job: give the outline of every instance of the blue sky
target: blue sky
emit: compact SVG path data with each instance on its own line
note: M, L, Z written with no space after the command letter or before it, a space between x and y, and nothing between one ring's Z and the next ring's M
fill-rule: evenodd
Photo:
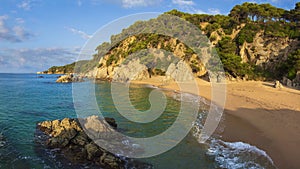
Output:
M112 21L125 16L138 13L151 12L165 12L174 9L192 13L224 14L228 14L232 7L246 1L242 0L151 0L56 0L0 0L0 72L5 73L5 72L22 73L35 72L45 70L54 65L63 65L75 61L81 48L86 42L98 29ZM287 9L292 9L297 1L295 0L255 0L249 2L264 3L269 3L275 6Z

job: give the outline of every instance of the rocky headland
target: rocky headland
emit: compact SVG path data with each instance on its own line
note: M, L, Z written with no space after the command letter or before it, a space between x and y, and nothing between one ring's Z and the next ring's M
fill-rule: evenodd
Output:
M61 120L45 121L37 124L37 130L43 133L36 138L43 138L42 141L38 141L49 149L59 149L59 153L62 153L66 158L68 160L75 164L78 163L91 163L99 166L103 168L112 169L122 169L130 167L141 168L151 168L151 166L134 160L119 156L115 155L100 147L88 136L81 126L82 123L85 128L95 131L97 136L105 135L109 135L111 131L115 130L117 126L116 121L112 118L108 118L102 119L96 116L91 116L84 119L75 119L65 118Z

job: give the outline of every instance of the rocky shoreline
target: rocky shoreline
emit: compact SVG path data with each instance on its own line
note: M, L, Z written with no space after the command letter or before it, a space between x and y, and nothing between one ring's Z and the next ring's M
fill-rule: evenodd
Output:
M82 82L84 81L84 77L83 76L79 76L72 74L66 74L68 75L64 75L59 77L58 78L56 81L56 83L67 83L78 82Z
M41 140L37 142L39 142L47 148L52 150L59 149L58 153L62 153L65 158L72 163L81 164L85 164L89 163L106 169L122 169L130 167L131 168L153 168L149 165L136 160L123 157L115 155L100 147L91 139L90 139L81 126L79 120L83 119L75 119L65 118L62 120L45 121L37 124L37 137ZM117 125L113 118L108 118L102 119L96 116L92 116L85 119L85 126L92 126L97 129L98 134L103 134L104 135L111 130L116 129Z

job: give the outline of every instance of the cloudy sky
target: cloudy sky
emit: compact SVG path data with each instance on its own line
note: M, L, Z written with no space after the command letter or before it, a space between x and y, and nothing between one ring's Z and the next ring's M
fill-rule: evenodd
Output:
M192 13L228 14L231 8L237 4L245 2L244 0L151 0L52 0L0 0L0 73L24 73L41 71L47 69L53 65L63 65L75 61L81 48L86 42L98 29L116 19L129 15L146 12L165 12L174 9ZM270 3L275 6L287 9L293 8L297 0L255 0L250 2L265 3Z

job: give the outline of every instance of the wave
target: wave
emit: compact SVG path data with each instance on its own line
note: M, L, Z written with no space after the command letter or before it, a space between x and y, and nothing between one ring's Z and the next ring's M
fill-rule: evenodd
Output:
M273 161L269 155L264 151L254 146L247 143L241 142L226 142L220 139L220 137L216 135L207 140L208 148L206 154L209 158L213 160L216 168L233 169L277 169ZM192 131L194 136L200 144L204 144L200 142L201 133L206 119L209 112L206 108L199 113L196 121L194 122ZM201 103L208 106L208 102L204 98L190 94L185 94L180 97L175 96L174 99L179 99L182 101L203 102ZM226 126L222 126L222 118L218 130L222 130ZM214 107L217 105L210 105Z
M207 155L214 159L215 162L217 166L221 168L236 169L244 168L251 169L262 169L269 168L276 169L276 168L272 160L267 154L266 152L256 147L246 143L240 142L226 142L221 140L215 139L213 139L210 144L210 146L208 150L207 151Z

